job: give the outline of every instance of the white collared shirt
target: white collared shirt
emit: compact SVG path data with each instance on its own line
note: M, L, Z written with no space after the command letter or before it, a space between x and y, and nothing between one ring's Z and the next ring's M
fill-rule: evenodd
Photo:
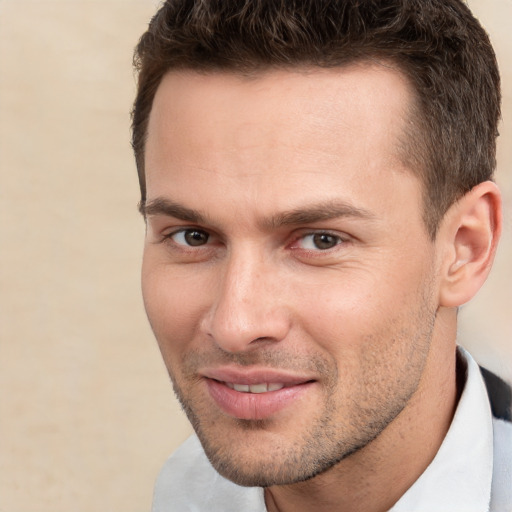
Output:
M443 511L466 512L512 512L512 425L493 418L484 381L478 366L472 357L463 349L459 349L459 353L467 362L467 379L449 430L433 461L416 481L392 508L390 512L424 512ZM494 462L494 440L496 436L496 452L508 450L509 455L508 468L509 482L506 486L506 469L503 458L503 453L497 453L496 466ZM505 504L508 490L508 509Z
M392 508L389 512L512 512L512 424L493 418L484 381L477 364L465 350L459 348L459 353L467 364L467 379L449 430L433 461L416 481ZM191 436L166 462L156 482L152 512L266 512L263 489L241 487L219 475L210 464L196 436Z

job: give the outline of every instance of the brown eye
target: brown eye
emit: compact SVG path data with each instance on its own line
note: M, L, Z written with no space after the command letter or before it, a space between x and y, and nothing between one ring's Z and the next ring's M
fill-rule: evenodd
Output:
M183 238L187 245L192 246L200 246L206 244L209 238L209 234L204 231L194 229L190 229L183 232Z
M326 233L320 233L311 235L311 242L314 247L319 250L326 250L332 248L340 243L340 238L336 236Z
M192 247L196 247L201 246L207 244L210 236L208 232L198 229L189 228L191 229L183 229L166 236L165 238L171 239L174 243L181 246Z

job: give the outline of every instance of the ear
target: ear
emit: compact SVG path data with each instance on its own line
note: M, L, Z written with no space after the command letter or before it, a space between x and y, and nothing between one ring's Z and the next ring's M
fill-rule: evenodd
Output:
M440 301L440 305L447 307L457 307L469 301L477 292L486 280L493 262L502 228L502 218L501 195L497 187L493 182L487 181L476 186L453 205L446 214L440 227L438 241L442 246Z

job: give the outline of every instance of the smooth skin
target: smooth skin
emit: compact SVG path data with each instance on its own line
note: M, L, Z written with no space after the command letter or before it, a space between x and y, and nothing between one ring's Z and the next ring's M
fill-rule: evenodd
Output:
M242 485L264 485L268 511L387 511L431 463L448 429L456 406L455 349L457 306L469 300L485 280L492 261L501 224L499 192L492 182L481 183L448 210L433 242L423 223L422 185L400 151L413 124L407 113L415 99L407 81L392 67L372 63L336 69L271 70L247 78L228 73L169 72L157 90L150 118L146 150L147 228L142 277L145 306L174 387L210 459L220 473ZM221 409L209 390L207 377L221 368L250 373L292 376L305 384L298 396L276 412L266 416L255 406L255 419L241 419Z

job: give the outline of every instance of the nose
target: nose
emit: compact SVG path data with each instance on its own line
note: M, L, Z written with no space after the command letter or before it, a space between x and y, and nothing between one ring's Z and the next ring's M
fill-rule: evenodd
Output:
M266 344L282 341L288 334L290 327L290 319L282 292L284 288L280 282L278 270L250 251L237 254L233 254L225 261L214 285L214 299L202 322L202 329L205 334L213 339L216 344L224 350L233 353L249 351Z

